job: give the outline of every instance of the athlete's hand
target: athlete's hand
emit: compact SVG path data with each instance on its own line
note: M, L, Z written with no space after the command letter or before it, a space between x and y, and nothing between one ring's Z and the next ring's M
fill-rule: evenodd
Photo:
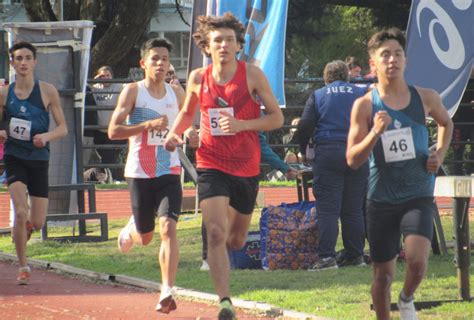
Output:
M152 120L149 120L147 124L147 130L153 129L154 130L161 130L159 131L166 129L168 125L168 119L166 115L164 115L162 116Z
M221 111L218 113L222 116L219 117L219 125L222 130L227 133L237 133L243 130L242 121L239 120L235 118L229 113L225 111Z
M183 145L184 143L183 139L177 135L173 133L170 133L165 140L164 145L164 146L166 150L171 152L175 151L176 147Z
M387 129L387 127L391 124L392 120L387 111L379 111L374 115L373 124L373 128L379 136L380 135Z
M298 173L298 171L297 170L290 167L288 171L284 174L287 179L290 180L294 180L296 177Z
M33 138L33 145L38 148L42 148L45 147L48 141L45 136L44 134L36 134Z
M189 147L196 148L199 146L199 136L197 132L194 128L189 128L191 129L186 130L184 134L187 139L188 139L188 143Z
M433 150L431 150L428 158L426 164L426 168L429 173L435 174L438 172L439 168L444 160L443 156L441 155L439 151Z
M0 130L0 144L2 144L6 142L8 135L7 137L7 133L6 130Z

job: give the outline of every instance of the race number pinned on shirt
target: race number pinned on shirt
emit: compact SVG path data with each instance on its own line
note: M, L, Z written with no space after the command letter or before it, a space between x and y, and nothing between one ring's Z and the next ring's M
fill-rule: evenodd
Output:
M148 135L147 144L157 146L155 145L162 146L163 146L166 138L170 130L168 127L163 130L156 130L152 129L148 130Z
M212 136L224 136L233 135L236 133L229 133L225 132L220 128L219 124L219 120L221 116L220 112L224 111L228 113L232 116L234 116L234 109L231 107L227 107L223 108L212 108L208 109L210 125L210 131Z
M30 141L31 139L31 128L32 122L30 121L12 117L10 120L9 130L10 134L11 137L18 140Z
M413 139L412 131L410 127L400 129L390 130L382 134L382 144L386 163L393 162L408 160L413 159L416 157L414 144Z

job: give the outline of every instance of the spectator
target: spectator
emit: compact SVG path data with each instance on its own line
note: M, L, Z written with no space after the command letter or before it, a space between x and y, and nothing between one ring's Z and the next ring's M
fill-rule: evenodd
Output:
M287 145L292 144L298 144L297 129L298 124L301 118L297 117L293 119L292 118L291 124L295 128L290 128L289 132L282 137L282 140L283 144ZM284 161L289 164L292 164L301 163L301 157L299 157L297 147L286 147L284 148L285 152L285 156Z
M367 163L355 171L347 166L345 154L347 139L350 123L350 115L354 101L365 94L366 90L348 82L349 78L349 71L347 65L341 60L329 62L325 67L323 76L326 86L315 91L308 99L298 128L300 145L300 150L305 151L310 135L314 130L315 156L313 163L313 193L316 200L316 212L318 219L320 234L318 251L319 261L309 270L314 271L333 268L340 266L365 265L363 254L365 233L363 212L362 208L367 184L368 168ZM335 248L339 230L338 225L339 217L341 221L341 229L345 253L337 262Z
M111 107L116 107L118 96L122 88L122 84L116 83L98 83L93 85L92 90L94 99L97 106ZM107 129L113 112L113 108L109 110L101 110L97 111L97 124L104 127L96 131L94 135L94 145L118 145L122 146L126 144L128 140L112 140L108 138ZM122 148L113 149L97 148L97 151L101 158L101 162L105 164L115 164L119 163ZM94 79L108 80L113 79L113 72L111 67L107 66L102 66L97 71ZM119 168L114 168L110 170L114 180L123 180L123 169Z
M345 62L347 65L349 69L349 76L350 80L363 80L363 78L361 74L362 70L362 66L358 59L352 56L350 56L346 58Z

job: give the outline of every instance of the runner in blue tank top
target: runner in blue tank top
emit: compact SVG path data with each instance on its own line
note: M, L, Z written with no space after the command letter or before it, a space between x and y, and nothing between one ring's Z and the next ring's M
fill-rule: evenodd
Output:
M16 80L10 85L0 89L0 118L4 108L6 109L6 119L8 123L8 129L0 131L0 143L5 142L5 165L8 187L13 204L15 213L13 235L20 268L18 279L18 284L27 284L30 277L30 270L27 264L26 253L26 244L33 231L41 229L45 221L48 205L48 187L49 141L63 137L68 133L63 112L60 105L58 91L53 85L41 81L35 80L33 74L36 63L36 48L28 42L18 42L9 49L12 65L15 70ZM49 132L49 110L57 126ZM30 198L30 211L27 196L27 190Z
M404 79L404 71L406 63L405 52L405 37L400 30L394 28L375 33L368 42L369 63L375 68L379 81L375 89L354 103L348 140L347 162L353 169L361 166L370 158L370 169L367 211L367 224L371 258L373 262L374 276L371 292L377 319L390 319L390 292L401 235L403 235L407 269L403 288L399 296L398 305L401 319L417 319L412 296L423 278L426 271L433 228L433 187L434 175L443 161L451 139L453 124L438 94L430 89L408 86ZM435 151L428 151L428 132L425 125L425 118L429 114L438 124L438 139Z

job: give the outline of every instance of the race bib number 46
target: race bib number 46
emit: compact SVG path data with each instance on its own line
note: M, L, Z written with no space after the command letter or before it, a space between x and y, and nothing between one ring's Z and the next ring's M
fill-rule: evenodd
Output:
M167 128L163 130L154 130L152 129L148 130L148 137L147 144L150 145L160 145L160 146L164 145L164 142L169 132L169 128Z
M416 157L414 144L413 139L412 131L410 127L405 128L387 131L381 135L385 160L387 163L408 160L413 159Z
M9 132L11 137L18 140L30 141L31 139L31 125L32 125L31 121L29 121L17 118L11 118L9 128Z
M229 133L225 132L221 129L219 125L219 121L220 117L221 117L220 112L224 111L232 115L233 117L234 113L234 109L231 107L227 107L225 108L212 108L208 109L210 125L210 131L212 136L221 136L234 135L234 133Z

